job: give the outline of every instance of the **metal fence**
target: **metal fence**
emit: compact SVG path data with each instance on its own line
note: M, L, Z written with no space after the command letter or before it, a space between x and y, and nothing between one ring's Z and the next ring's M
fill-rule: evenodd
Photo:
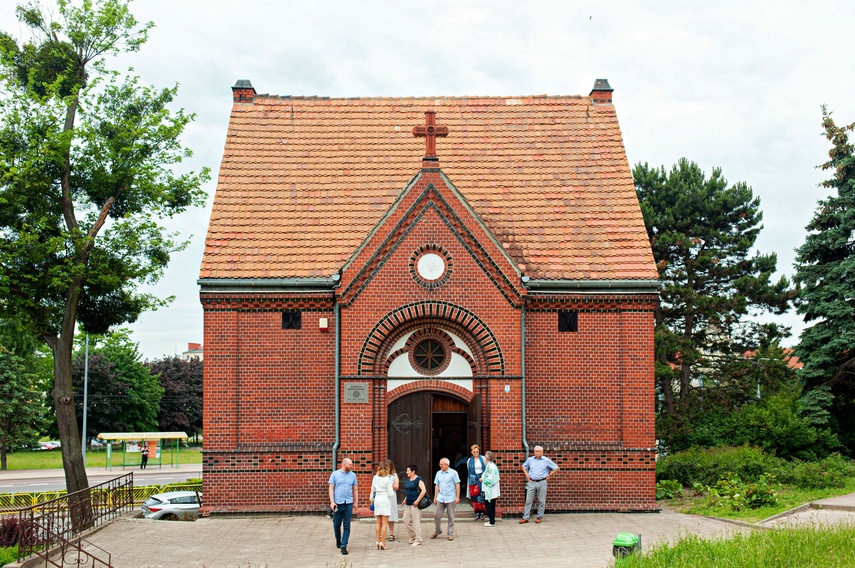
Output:
M98 559L83 550L79 536L82 532L98 526L118 516L134 507L134 497L133 474L129 473L83 490L44 501L18 510L19 549L18 560L35 553L49 562L49 551L60 549L61 562L70 553L78 556L78 562L81 554L87 558L84 563L94 565L96 560L109 566L109 560Z
M66 495L66 491L59 491L35 492L0 493L0 514L17 513L20 508L29 507L37 507L41 504ZM162 485L133 486L133 503L136 507L153 495L169 491L188 490L202 492L202 482L179 482Z

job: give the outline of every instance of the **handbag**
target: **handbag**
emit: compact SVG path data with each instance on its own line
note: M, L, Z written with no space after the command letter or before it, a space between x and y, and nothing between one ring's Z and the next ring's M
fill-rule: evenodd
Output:
M422 510L425 509L430 506L431 502L430 498L427 495L421 499L417 505L418 509Z
M475 498L479 496L481 492L481 490L478 484L472 484L470 485L469 486L469 492L470 498Z

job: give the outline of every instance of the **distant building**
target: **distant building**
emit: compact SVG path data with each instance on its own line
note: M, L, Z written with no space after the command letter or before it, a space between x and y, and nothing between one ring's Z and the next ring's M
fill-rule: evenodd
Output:
M203 361L203 353L204 355L203 345L199 343L188 343L188 350L182 353L182 360L186 361L190 361L194 360Z

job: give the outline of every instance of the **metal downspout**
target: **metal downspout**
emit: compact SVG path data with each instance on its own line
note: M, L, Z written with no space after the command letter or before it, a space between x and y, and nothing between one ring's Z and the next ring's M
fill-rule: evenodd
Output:
M332 469L335 470L337 466L337 453L340 447L341 430L340 423L341 404L340 395L340 364L341 360L340 349L341 334L340 311L340 304L336 301L334 313L336 325L335 332L335 439L332 451Z
M524 301L521 308L521 389L522 443L525 453L526 460L529 456L529 446L527 441L526 418L526 362L525 355L526 351L525 347L526 343L525 322L526 307Z

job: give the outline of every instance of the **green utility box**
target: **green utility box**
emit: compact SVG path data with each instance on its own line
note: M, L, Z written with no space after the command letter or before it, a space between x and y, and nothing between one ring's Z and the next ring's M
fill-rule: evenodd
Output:
M622 558L637 551L641 551L641 534L623 532L618 534L613 542L613 556L617 558Z

